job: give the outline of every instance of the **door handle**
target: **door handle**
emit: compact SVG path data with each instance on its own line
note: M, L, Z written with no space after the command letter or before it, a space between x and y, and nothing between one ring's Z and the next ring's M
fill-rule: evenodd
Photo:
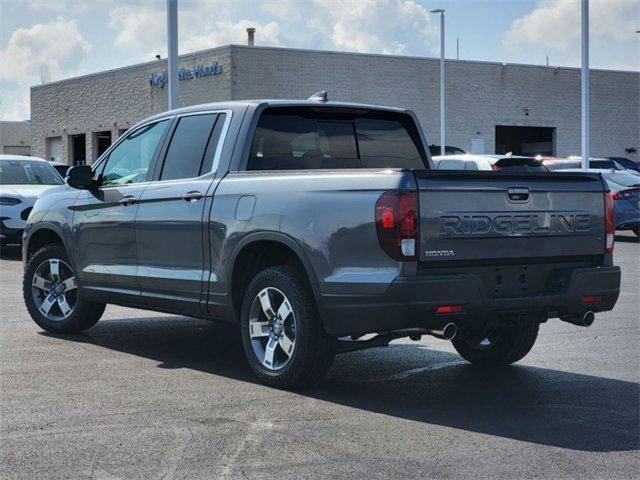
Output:
M181 198L186 201L191 202L195 202L199 200L203 197L202 193L198 191L190 191L183 195L182 196Z
M119 200L119 204L123 205L124 206L128 206L133 204L136 202L136 198L135 197L131 195L128 195Z

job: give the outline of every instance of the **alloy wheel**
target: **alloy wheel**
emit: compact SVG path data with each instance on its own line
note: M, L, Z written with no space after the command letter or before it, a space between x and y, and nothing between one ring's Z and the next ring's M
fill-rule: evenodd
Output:
M296 336L296 319L291 304L282 291L272 287L268 287L261 290L256 296L251 304L249 323L249 333L254 353L259 362L267 369L273 371L282 369L288 364L295 350Z
M78 300L78 294L76 278L70 266L62 260L53 258L44 261L37 268L33 276L32 283L32 293L35 304L41 314L51 321L62 321L68 318L72 314L76 307Z

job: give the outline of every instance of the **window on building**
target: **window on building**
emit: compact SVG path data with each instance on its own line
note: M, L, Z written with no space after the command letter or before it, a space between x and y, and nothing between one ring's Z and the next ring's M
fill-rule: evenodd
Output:
M169 123L168 119L142 127L129 135L117 146L111 152L102 171L102 184L106 186L139 183L147 180L148 171L159 143Z
M76 134L70 136L69 143L69 152L71 161L68 163L71 165L86 165L86 134Z
M207 146L211 137L218 114L205 114L188 116L180 118L171 139L165 158L160 178L162 180L193 178L200 175Z
M106 152L111 145L112 141L112 136L111 131L102 131L100 132L94 132L92 136L92 140L93 160L96 160Z
M408 116L391 112L344 109L277 108L265 111L259 121L254 138L247 167L248 170L282 170L360 168L424 168L425 163L417 145L418 137L414 124Z

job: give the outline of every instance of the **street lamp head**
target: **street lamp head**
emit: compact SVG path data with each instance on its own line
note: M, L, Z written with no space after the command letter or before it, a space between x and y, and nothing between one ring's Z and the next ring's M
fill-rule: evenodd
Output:
M433 9L435 10L430 10L429 13L440 13L442 14L446 11L443 9Z

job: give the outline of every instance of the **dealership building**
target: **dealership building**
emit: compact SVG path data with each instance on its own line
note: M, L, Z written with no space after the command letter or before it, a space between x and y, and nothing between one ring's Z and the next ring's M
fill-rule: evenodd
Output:
M179 99L182 106L221 101L257 98L306 98L318 90L328 90L329 99L404 107L415 110L429 143L439 143L439 60L430 58L231 45L179 56ZM447 60L445 70L446 110L446 143L474 153L513 153L567 156L581 153L581 73L577 68L507 64L477 61ZM34 155L71 164L91 163L131 126L142 119L167 109L166 59L163 59L31 87L31 151ZM592 70L590 86L591 151L593 156L622 156L640 161L640 72Z

